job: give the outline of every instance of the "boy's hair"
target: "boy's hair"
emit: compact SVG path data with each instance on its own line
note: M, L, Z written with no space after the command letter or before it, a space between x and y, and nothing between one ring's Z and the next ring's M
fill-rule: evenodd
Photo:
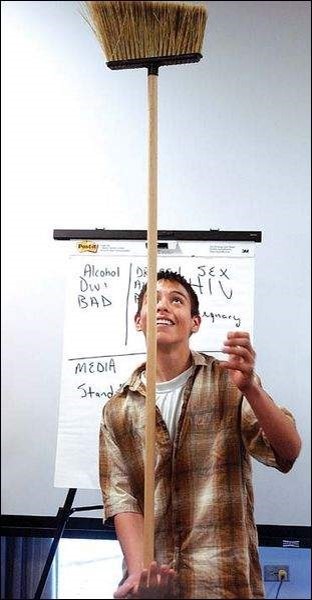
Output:
M190 299L191 305L191 316L199 315L199 301L196 293L188 281L180 274L176 272L169 270L161 269L157 274L157 280L166 280L175 281L184 287L188 294ZM139 294L138 299L138 304L137 311L135 317L136 318L140 315L143 303L144 296L147 290L147 283L145 283L142 288Z

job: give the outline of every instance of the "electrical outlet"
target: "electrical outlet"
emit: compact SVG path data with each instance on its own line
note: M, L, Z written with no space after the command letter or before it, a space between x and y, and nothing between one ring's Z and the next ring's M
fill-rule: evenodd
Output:
M286 578L285 576L284 581L289 581L289 566L287 565L282 565L270 564L268 565L264 565L264 581L280 581L279 572L283 570L286 574Z

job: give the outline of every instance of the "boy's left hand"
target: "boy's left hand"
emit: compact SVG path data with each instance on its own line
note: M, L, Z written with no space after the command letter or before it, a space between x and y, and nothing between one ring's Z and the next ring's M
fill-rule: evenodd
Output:
M221 361L220 365L222 368L229 369L231 381L244 393L249 387L255 383L254 378L254 370L256 354L251 344L250 337L248 332L228 332L222 351L223 352L229 355L228 361Z

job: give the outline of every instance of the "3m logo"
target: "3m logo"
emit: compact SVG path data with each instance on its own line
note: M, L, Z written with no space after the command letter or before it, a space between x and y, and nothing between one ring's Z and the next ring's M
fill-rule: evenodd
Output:
M249 253L249 249L247 249L243 248L242 251L242 253Z

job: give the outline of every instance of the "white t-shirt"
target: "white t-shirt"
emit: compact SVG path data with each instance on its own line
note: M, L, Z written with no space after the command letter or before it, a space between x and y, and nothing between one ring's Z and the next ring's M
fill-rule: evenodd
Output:
M169 381L158 383L156 385L156 404L158 407L165 422L171 438L174 439L177 425L181 413L183 393L186 382L193 371L193 366L192 366L173 379ZM141 376L144 384L146 384L146 375L144 371Z

